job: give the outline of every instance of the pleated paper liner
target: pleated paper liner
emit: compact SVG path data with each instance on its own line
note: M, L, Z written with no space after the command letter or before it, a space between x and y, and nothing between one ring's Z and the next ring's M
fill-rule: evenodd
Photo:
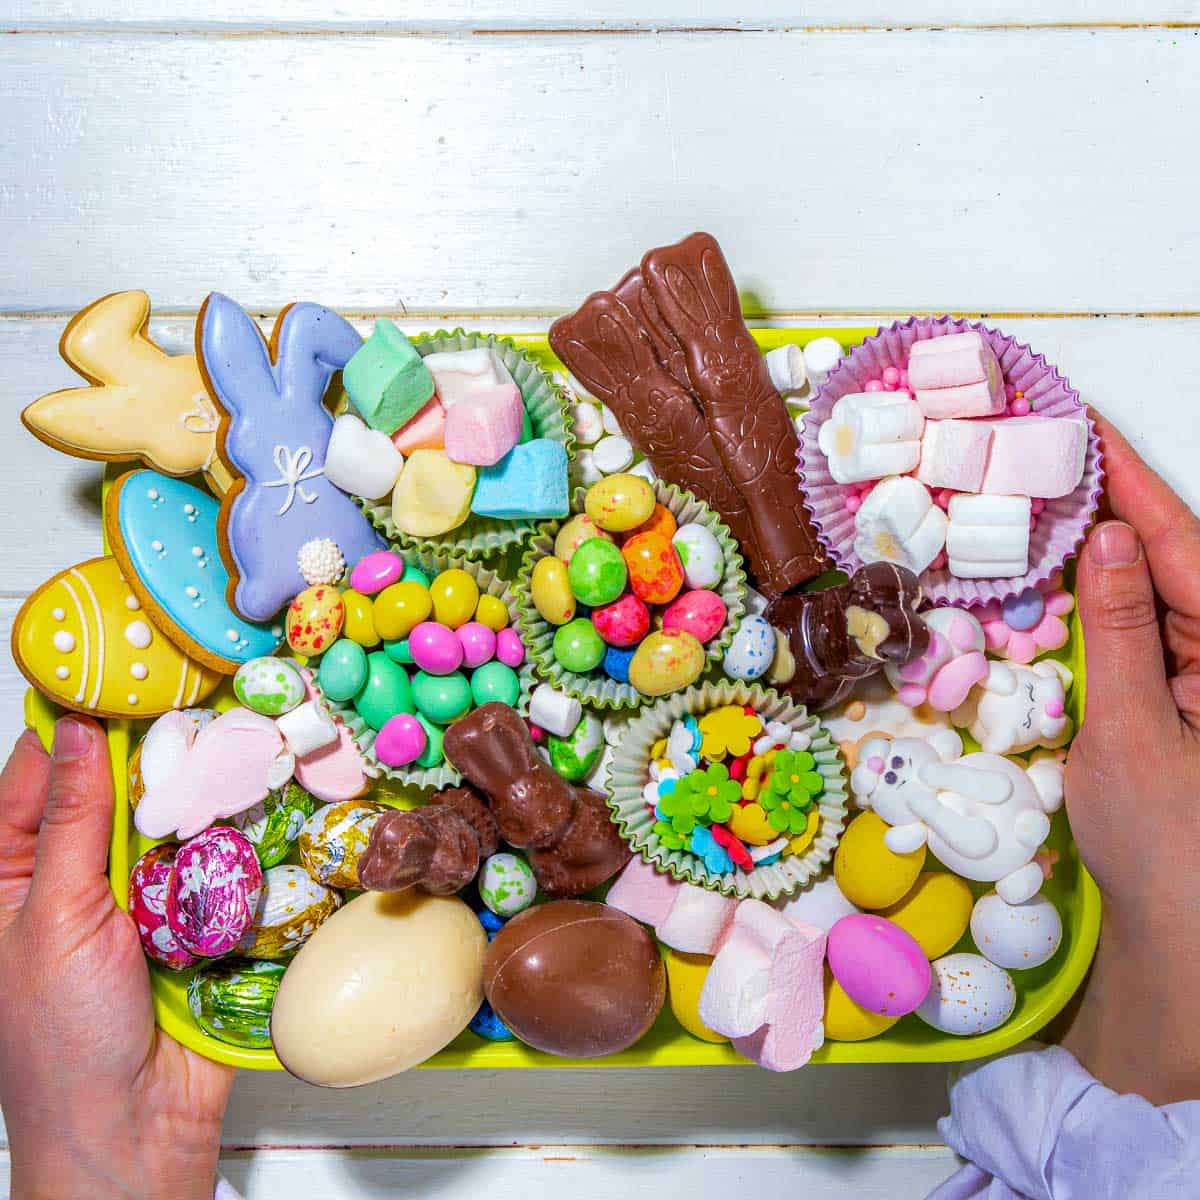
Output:
M1046 359L1012 337L979 323L947 317L912 318L883 329L850 350L825 380L801 421L799 461L805 505L812 515L822 541L840 568L850 574L863 565L854 549L855 519L844 507L850 487L834 481L816 441L820 425L829 418L836 401L845 395L863 391L868 380L878 379L886 366L905 368L912 345L919 340L973 329L983 334L997 355L1005 382L1022 391L1037 416L1086 420L1089 434L1084 470L1080 483L1069 496L1047 501L1030 539L1029 569L1024 576L1001 579L958 579L946 569L925 571L920 578L925 596L931 603L976 607L1014 595L1055 575L1076 554L1096 513L1103 480L1102 458L1098 436L1077 391Z
M632 685L611 679L598 668L587 675L568 671L554 658L552 644L557 627L546 621L532 604L531 577L535 562L553 553L554 539L565 521L544 523L525 550L515 585L522 638L539 678L597 710L636 708L654 699L641 694ZM745 612L746 580L742 557L732 536L715 512L690 493L658 479L652 485L656 498L675 518L679 526L690 523L700 523L716 537L724 556L725 571L716 590L727 607L726 621L720 633L705 645L708 667L722 659ZM584 512L585 487L574 491L572 515Z
M830 861L847 818L847 779L841 756L829 732L804 707L770 689L735 681L704 684L662 699L639 712L627 726L608 771L610 809L623 837L646 862L677 879L732 897L771 900L790 894L817 876ZM809 748L825 781L825 790L817 800L820 822L815 840L803 854L784 856L775 863L746 872L738 870L723 875L711 872L700 858L686 850L673 850L663 845L654 831L656 817L642 794L649 777L650 749L657 740L667 736L673 724L687 715L698 716L724 705L752 706L764 722L781 721L793 731L807 731L812 740Z
M570 397L537 362L535 358L508 338L459 330L414 336L413 343L421 355L488 347L496 351L520 389L535 438L547 438L565 446L569 467L576 451L569 413ZM390 496L378 501L354 497L377 529L394 545L423 554L450 554L473 560L490 559L518 546L532 536L542 520L524 519L510 521L471 514L462 526L436 538L417 538L401 532L394 524Z
M415 763L400 767L393 767L380 762L373 747L378 733L363 720L351 702L332 702L321 693L314 669L314 686L334 720L345 724L366 761L368 774L395 781L407 788L436 789L460 783L462 776L445 760L437 767L423 768ZM425 572L431 579L442 571L460 567L474 579L481 593L498 597L505 604L512 629L517 629L517 606L515 597L507 582L499 575L480 562L443 554L420 554L413 551L403 551L402 556L407 563ZM519 711L526 714L533 681L533 672L528 654L517 672L520 682ZM383 651L381 644L368 652Z

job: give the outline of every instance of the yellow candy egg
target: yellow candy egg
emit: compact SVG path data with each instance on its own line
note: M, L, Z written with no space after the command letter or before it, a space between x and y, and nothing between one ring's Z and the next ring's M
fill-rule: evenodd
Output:
M369 597L352 589L343 592L342 597L345 609L343 635L363 647L369 648L379 644L380 636L375 627L373 613L373 602Z
M947 872L921 872L915 884L903 898L879 914L907 930L930 960L942 957L958 942L968 927L975 899L965 880Z
M415 581L393 583L377 595L374 601L373 614L375 629L384 640L393 641L406 638L414 627L428 618L432 610L432 600L429 589Z
M594 538L613 542L613 536L597 526L588 515L584 513L573 516L563 524L555 538L554 547L554 555L568 565L574 552L582 542Z
M546 556L536 562L531 575L531 592L534 606L545 621L553 625L564 625L575 617L576 602L569 584L566 564L555 556Z
M636 690L647 696L660 696L686 687L695 682L703 671L705 664L704 646L691 634L684 631L653 631L639 644L629 665L629 681Z
M338 638L342 628L345 612L342 594L333 586L322 584L306 588L295 597L288 609L285 624L286 637L290 647L298 654L310 657L320 654Z
M866 1040L877 1036L893 1026L900 1018L896 1016L883 1016L865 1009L852 1000L826 968L825 977L825 1002L824 1025L825 1037L830 1041L853 1042Z
M485 593L480 595L475 611L474 620L495 632L499 632L509 624L509 615L506 606L498 597Z
M924 864L926 853L924 846L903 855L897 855L886 846L884 839L889 827L876 813L868 811L855 818L843 833L834 858L835 877L844 895L858 907L871 910L883 909L898 902L913 886Z
M685 953L666 948L664 957L668 986L668 998L673 1013L681 1026L691 1035L707 1042L721 1044L730 1040L705 1026L699 1017L699 1003L702 990L713 959L709 956Z
M464 570L455 568L442 572L434 578L429 589L432 601L435 620L451 629L457 629L471 620L479 600L479 588L473 577Z
M628 474L613 474L589 486L585 498L585 512L599 528L612 532L627 532L648 520L653 512L655 503L654 492L650 484L640 476Z
M734 835L744 842L759 846L766 845L775 840L781 835L769 822L765 810L757 803L751 803L735 807L727 825Z

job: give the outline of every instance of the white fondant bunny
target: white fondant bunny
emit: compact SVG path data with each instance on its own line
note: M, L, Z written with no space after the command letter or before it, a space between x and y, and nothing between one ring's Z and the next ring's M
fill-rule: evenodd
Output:
M962 742L954 731L942 731L927 738L871 738L861 745L859 763L852 774L851 787L860 805L872 808L892 827L885 836L886 845L895 853L908 853L925 843L942 864L965 878L995 883L997 893L1009 904L1021 903L1036 894L1043 881L1042 869L1031 860L1051 829L1048 815L1062 804L1063 756L1043 752L1035 755L1026 771L1021 764L988 752L961 757Z
M1065 713L1066 690L1071 686L1073 676L1068 668L1055 660L1045 659L1031 666L995 661L989 663L988 676L952 714L955 726L968 729L985 752L996 754L1018 754L1037 747L1052 749L1065 745L1073 734L1073 722Z

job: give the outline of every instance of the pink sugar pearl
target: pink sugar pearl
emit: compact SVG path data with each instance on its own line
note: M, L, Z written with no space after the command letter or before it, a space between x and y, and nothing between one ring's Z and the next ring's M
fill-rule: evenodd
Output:
M880 392L885 390L884 383L876 378L867 382L864 386L864 392Z
M937 505L944 510L948 510L949 504L955 493L952 489L940 489L936 494L934 498Z
M1024 396L1013 400L1009 406L1010 413L1014 416L1023 416L1028 415L1031 411L1031 406L1029 401Z
M1046 501L1041 498L1035 498L1031 500L1031 510L1034 515L1037 515L1042 513L1045 507Z
M534 742L540 742L544 740L546 735L544 730L539 726L530 721L529 728L531 737Z
M901 373L899 369L893 366L888 366L882 372L882 381L885 389L891 391L896 390L900 384Z
M862 498L857 494L846 495L844 502L845 511L851 515L857 514L862 505Z

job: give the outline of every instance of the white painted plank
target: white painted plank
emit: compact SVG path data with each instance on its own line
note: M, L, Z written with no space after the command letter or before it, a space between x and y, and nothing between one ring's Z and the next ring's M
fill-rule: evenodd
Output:
M611 1200L612 1196L660 1194L710 1200L742 1194L769 1197L803 1194L807 1200L854 1197L858 1200L917 1200L948 1176L958 1163L948 1148L903 1147L860 1151L795 1149L645 1150L598 1151L584 1147L555 1147L537 1150L431 1152L259 1151L222 1157L221 1173L250 1200L361 1200L389 1196L420 1197L424 1200L473 1200L483 1194L490 1200L524 1200L531 1195L558 1194L576 1200ZM0 1157L0 1189L7 1187L7 1155Z
M164 307L191 310L213 285L258 308L321 292L352 310L556 311L618 276L644 248L702 225L720 236L742 278L773 309L824 311L927 309L1062 312L1193 310L1200 255L1194 220L1200 158L1184 153L1200 120L1200 30L1060 30L621 36L368 37L16 36L0 40L0 109L20 148L0 182L0 244L22 248L22 269L0 275L0 310L65 309L86 293L145 285Z

